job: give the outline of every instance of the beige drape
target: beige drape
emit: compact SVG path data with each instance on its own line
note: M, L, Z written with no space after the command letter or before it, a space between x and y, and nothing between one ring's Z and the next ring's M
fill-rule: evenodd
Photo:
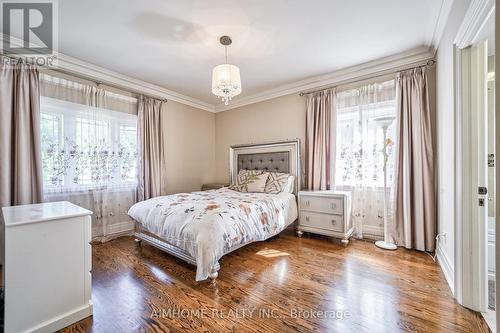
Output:
M332 178L332 158L335 156L333 140L335 136L336 123L335 100L335 89L329 89L316 93L307 95L306 106L306 146L307 188L310 190L325 190L330 189Z
M166 172L165 161L165 143L163 131L165 119L165 115L162 111L162 101L147 97L140 97L138 107L138 133L140 150L139 157L138 201L140 201L166 194L165 189Z
M40 99L39 76L38 70L34 67L24 64L10 65L4 62L0 67L0 207L23 204L40 203L42 199L42 173L40 139Z
M398 120L396 158L396 164L394 193L395 215L392 235L396 243L405 247L424 251L434 251L437 219L436 215L437 209L436 204L434 156L434 150L428 87L426 69L424 67L398 73L396 89L396 102Z

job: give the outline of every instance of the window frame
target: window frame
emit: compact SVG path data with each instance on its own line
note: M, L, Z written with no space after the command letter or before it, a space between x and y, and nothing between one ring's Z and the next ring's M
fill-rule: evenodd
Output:
M373 112L374 107L375 108L384 110L378 117L390 115L397 117L396 102L396 98L379 102L362 104L338 108L337 105L336 116L336 122L335 124L336 128L334 141L335 147L335 153L333 167L336 170L333 170L334 178L333 180L335 188L345 190L353 191L356 187L356 182L347 183L345 182L337 183L338 169L337 157L340 148L339 144L342 140L339 140L340 132L340 126L342 122L356 121L365 121L366 117L361 118L360 120L358 114L365 112ZM362 185L365 187L369 187L376 191L384 192L383 180L381 185L376 182L372 185ZM392 188L394 179L390 182L388 178L386 190ZM360 110L360 108L366 108L366 110ZM393 153L391 158L395 158ZM392 108L393 112L389 112ZM396 141L395 137L392 141ZM348 110L346 111L340 111L342 110ZM396 133L396 128L394 128L394 129ZM382 172L382 178L383 176L383 170Z
M58 143L60 147L66 147L66 139L69 135L73 135L72 140L76 141L76 134L77 118L93 121L88 116L92 109L96 112L101 112L98 121L107 121L109 129L108 137L113 144L113 149L116 150L120 147L120 127L134 127L137 134L137 115L89 106L48 97L42 96L40 106L40 113L59 116L62 121L59 125L62 130L59 134ZM79 183L74 183L75 173L75 162L73 159L62 178L61 185L56 185L49 183L43 182L44 190L67 189L83 190L96 188L109 185L105 182L97 184L89 183L85 184ZM113 178L117 180L111 184L117 186L137 186L138 157L137 155L136 172L136 180L122 180L121 175L121 165L114 170ZM137 154L138 152L138 141L137 144ZM42 116L39 120L42 121Z

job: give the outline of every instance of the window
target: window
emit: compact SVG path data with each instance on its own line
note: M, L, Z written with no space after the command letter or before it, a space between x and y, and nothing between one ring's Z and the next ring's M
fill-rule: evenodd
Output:
M90 187L108 185L136 184L137 175L137 116L126 113L96 108L46 97L42 97L41 108L41 125L43 180L45 188L62 187L68 188L77 187Z
M60 153L62 149L63 141L63 118L62 114L41 113L41 136L42 140L41 145L42 152L43 176L43 180L44 184L63 185L63 178L61 173L63 164L63 157ZM46 170L50 170L50 172L46 172Z
M387 187L391 187L393 179L395 158L393 152L396 130L396 115L394 89L394 79L380 84L367 85L357 89L348 90L337 93L337 120L335 168L335 185L347 187L362 186L378 188L384 187L384 145L387 156ZM384 142L384 130L386 139Z
M119 153L122 157L121 162L121 175L122 181L135 181L138 172L137 167L137 131L135 126L131 126L121 125L120 128L120 142Z

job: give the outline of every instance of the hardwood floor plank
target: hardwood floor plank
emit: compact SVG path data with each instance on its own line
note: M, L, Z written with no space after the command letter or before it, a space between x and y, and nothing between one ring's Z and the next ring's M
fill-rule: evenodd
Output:
M327 332L489 332L481 316L458 305L453 298L440 269L427 254L409 250L385 251L376 248L373 243L354 240L346 248L323 237L305 237L300 239L289 233L284 233L279 239L251 244L223 257L219 278L215 283L195 281L195 268L148 245L137 247L130 236L93 246L93 289L94 315L62 330L63 332Z

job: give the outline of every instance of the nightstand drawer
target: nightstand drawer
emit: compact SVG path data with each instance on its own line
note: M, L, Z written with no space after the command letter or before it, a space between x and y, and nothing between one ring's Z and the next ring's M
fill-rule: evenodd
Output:
M300 226L305 226L317 228L339 232L344 232L344 221L343 216L339 215L332 215L317 213L306 211L301 211L300 216L300 220L299 222Z
M331 214L336 214L343 215L343 200L340 198L325 197L315 196L306 196L300 196L300 209L315 212L319 212Z

